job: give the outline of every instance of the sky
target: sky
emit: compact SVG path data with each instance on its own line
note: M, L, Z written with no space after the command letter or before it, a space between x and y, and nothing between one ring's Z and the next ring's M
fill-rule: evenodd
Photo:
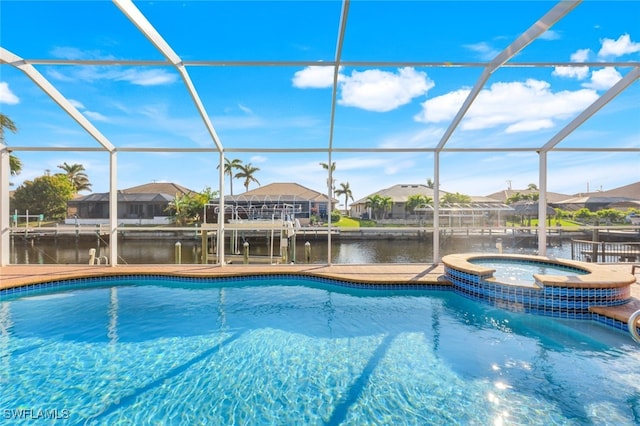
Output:
M326 193L327 172L319 164L330 161L326 151L331 146L335 185L348 184L355 200L397 184L424 184L435 176L434 150L482 73L483 67L556 5L545 1L409 1L351 1L349 9L337 83L334 116L332 110L334 68L321 63L335 61L342 2L287 1L159 1L134 3L182 61L228 159L238 159L259 169L254 175L261 185L278 182L293 182ZM195 191L219 188L217 152L180 152L176 149L212 149L216 146L180 74L114 3L105 1L1 1L0 6L0 46L25 60L71 61L66 63L34 63L35 68L117 149L117 182L119 190L151 182L174 182ZM539 156L532 148L542 147L640 62L640 1L584 1L491 75L458 126L447 139L438 161L440 190L482 197L507 188L520 189L539 182ZM84 165L94 193L109 191L109 153L86 150L102 146L19 69L4 63L0 67L0 111L15 122L19 132L5 134L5 142L23 162L23 173L11 178L12 188L46 173L58 173L61 163ZM551 151L547 157L547 188L552 192L571 194L610 189L640 181L640 83L638 79L555 146L572 151ZM246 191L241 180L232 181L235 195ZM168 150L164 152L135 152L141 149ZM227 178L225 194L231 189Z

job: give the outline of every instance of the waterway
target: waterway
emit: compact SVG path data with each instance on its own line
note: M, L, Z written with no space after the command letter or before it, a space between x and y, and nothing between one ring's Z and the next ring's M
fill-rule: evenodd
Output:
M432 244L430 240L409 240L369 239L363 240L333 241L331 247L331 262L337 264L392 263L433 263ZM10 250L10 264L87 264L89 260L89 250L96 249L96 257L108 255L109 250L106 244L94 239L46 239L26 241L16 238L11 241ZM192 239L181 240L167 239L145 240L129 240L125 239L118 242L118 264L195 264L202 263L202 249L200 240ZM496 244L488 240L483 243L462 239L457 239L442 246L439 255L464 252L478 252L497 253ZM281 262L279 245L272 248L266 239L262 241L253 241L248 248L253 264L258 258L265 262L272 255ZM308 263L327 264L328 253L326 241L309 241L310 251ZM297 240L295 251L291 250L288 261L295 259L295 263L307 263L305 248L306 241ZM565 244L547 248L547 255L571 259L570 241ZM522 248L505 246L502 252L536 254L536 248ZM243 261L239 256L231 256L234 252L227 247L228 259L235 263ZM215 255L209 254L209 262L215 262ZM179 260L176 256L176 246L179 242Z

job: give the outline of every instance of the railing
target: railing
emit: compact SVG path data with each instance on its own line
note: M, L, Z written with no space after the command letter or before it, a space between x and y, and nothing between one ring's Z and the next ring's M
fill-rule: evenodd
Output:
M634 263L640 261L640 242L615 242L595 241L571 240L571 256L573 260L603 263L612 263L629 262Z

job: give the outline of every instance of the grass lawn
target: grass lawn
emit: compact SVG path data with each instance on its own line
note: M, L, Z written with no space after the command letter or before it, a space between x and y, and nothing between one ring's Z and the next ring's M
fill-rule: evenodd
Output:
M547 226L550 227L554 227L558 225L562 226L564 228L569 228L582 226L582 224L574 221L562 219L559 220L551 219ZM507 226L517 227L521 226L520 222L507 222ZM538 227L538 219L531 219L530 224L531 227Z
M334 226L348 228L359 228L360 226L360 221L358 220L347 217L342 216L339 221L333 224Z

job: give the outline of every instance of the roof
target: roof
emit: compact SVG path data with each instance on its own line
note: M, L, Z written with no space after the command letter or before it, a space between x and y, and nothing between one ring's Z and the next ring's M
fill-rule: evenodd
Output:
M406 202L411 195L424 195L433 199L434 195L433 189L424 184L398 184L378 191L358 200L354 201L351 205L366 203L368 198L377 195L384 197L390 197L394 203L402 202ZM441 194L447 194L443 191L440 191Z
M154 182L118 191L117 198L118 202L169 202L174 200L176 194L193 194L195 192L177 184L168 182ZM69 201L70 204L81 202L109 202L109 192L105 193L94 193L84 196L77 197Z
M320 202L327 202L328 198L327 195L295 183L273 183L264 185L252 190L247 191L241 194L230 196L232 195L225 196L225 202L244 201L249 201L253 199L262 200L270 199L272 201L298 201L302 200Z
M488 197L501 202L506 202L506 200L518 193L522 195L536 194L540 193L538 189L508 189L496 192L487 196ZM568 194L564 194L552 192L547 192L546 194L548 203L551 203L566 199L571 196Z
M616 188L610 190L576 194L576 196L589 197L589 196L602 197L625 197L630 198L636 200L640 200L640 181L631 184Z
M551 204L555 207L570 211L574 211L583 208L587 208L591 210L596 210L602 208L608 208L611 206L615 206L619 208L624 208L635 207L638 200L634 200L626 197L615 197L593 196L589 196L585 197L573 197Z
M158 202L167 203L173 201L174 197L167 194L149 193L133 193L127 194L119 191L117 195L117 202L136 202L143 203ZM69 201L69 204L82 203L93 203L102 202L109 203L109 193L96 193L85 196L75 198Z
M121 190L122 193L129 194L147 194L151 193L156 194L166 194L171 195L172 199L174 198L176 194L190 194L196 192L177 184L169 182L153 182Z

